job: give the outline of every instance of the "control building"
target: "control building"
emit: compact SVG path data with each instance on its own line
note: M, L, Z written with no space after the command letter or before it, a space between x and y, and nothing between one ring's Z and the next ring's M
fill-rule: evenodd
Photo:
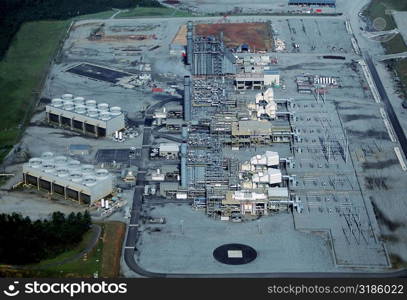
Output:
M70 94L66 94L59 98L52 99L51 104L46 106L46 114L48 122L71 130L80 132L87 135L91 135L97 137L104 137L112 135L116 132L125 128L125 119L120 107L117 106L111 107L106 103L98 103L94 100L86 100L82 97L74 97Z
M55 156L50 152L44 152L40 158L31 158L27 163L23 164L23 178L24 184L35 186L39 190L43 190L52 195L56 194L68 199L76 200L84 204L91 204L109 195L113 192L113 177L106 169L95 169L94 165L82 164L76 160L71 159L65 156Z

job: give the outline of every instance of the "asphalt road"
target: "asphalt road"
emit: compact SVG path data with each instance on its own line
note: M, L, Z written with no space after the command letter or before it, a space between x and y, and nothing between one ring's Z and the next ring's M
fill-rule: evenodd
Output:
M388 115L396 134L401 147L403 151L405 156L407 157L407 139L398 119L394 111L392 104L391 104L387 94L373 62L369 54L368 53L364 53L365 60L374 80L380 96L383 101L385 105L385 109Z

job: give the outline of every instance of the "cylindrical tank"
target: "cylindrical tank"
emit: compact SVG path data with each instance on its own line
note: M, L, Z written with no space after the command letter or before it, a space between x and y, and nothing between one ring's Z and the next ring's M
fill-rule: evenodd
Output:
M37 168L41 167L42 163L42 159L40 158L31 158L29 161L29 166L33 168Z
M99 113L99 119L105 121L106 121L111 119L111 116L109 112L107 111L103 111Z
M69 170L65 168L58 168L56 171L58 177L65 177L69 176Z
M97 108L101 111L108 111L109 109L109 104L105 103L99 103L98 105L97 103Z
M96 103L98 103L94 100L90 99L88 101L87 99L85 103L87 107L96 107Z
M97 169L95 172L95 177L99 180L103 180L108 178L109 176L109 172L105 169Z
M75 106L74 106L73 102L64 102L64 104L63 109L69 111L70 111L74 110Z
M82 165L82 166L81 170L83 174L87 176L93 174L94 170L94 166L92 165Z
M82 181L82 183L86 186L93 186L97 184L97 181L95 177L87 176L89 177L85 177Z
M88 108L87 111L87 115L92 118L98 118L98 116L99 114L97 109L93 108Z
M51 100L51 104L53 107L57 107L58 108L63 107L64 103L65 102L61 99L59 98L55 98Z
M117 116L121 114L122 112L121 113L121 108L117 106L113 106L115 107L111 107L110 110L110 114L113 116Z
M83 177L82 173L77 171L72 171L69 176L69 179L73 182L74 182L78 183L82 181Z
M54 158L54 164L57 166L61 166L66 165L67 161L68 160L66 156L58 156Z
M76 97L71 100L75 103L85 104L85 98L83 97Z
M53 159L54 155L52 152L44 152L41 156L42 159L44 160L48 160Z
M85 114L86 112L86 107L83 105L79 105L75 106L75 112L79 114Z
M60 97L65 100L69 100L73 99L73 95L71 94L64 94Z

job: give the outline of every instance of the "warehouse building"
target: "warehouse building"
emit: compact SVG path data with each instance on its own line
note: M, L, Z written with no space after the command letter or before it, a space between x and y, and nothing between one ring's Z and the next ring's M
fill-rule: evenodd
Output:
M106 169L95 169L94 165L82 164L76 160L71 159L65 156L55 156L50 152L44 152L40 158L31 158L27 163L23 164L23 184L35 186L39 190L45 191L52 195L59 195L67 199L78 201L83 204L91 204L109 195L113 192L113 177Z
M80 132L87 135L91 135L97 137L104 137L113 135L115 131L121 130L125 128L125 119L120 107L117 106L111 107L106 103L98 103L94 100L86 100L82 97L74 97L70 94L66 94L59 98L52 99L51 104L46 106L46 115L48 123L57 125L57 126Z
M288 4L291 5L298 5L300 6L305 5L312 6L310 5L319 6L323 6L336 7L336 0L289 0Z

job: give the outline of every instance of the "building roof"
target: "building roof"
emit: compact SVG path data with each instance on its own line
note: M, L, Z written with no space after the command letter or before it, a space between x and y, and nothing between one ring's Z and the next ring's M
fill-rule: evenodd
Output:
M280 71L275 69L273 70L264 70L264 74L267 75L279 75L280 73Z
M179 145L175 143L160 143L159 147L159 151L162 152L179 152Z
M246 121L242 121L234 122L232 124L232 135L236 136L241 135L271 135L272 133L272 125L270 122L266 121L248 120L244 120Z

